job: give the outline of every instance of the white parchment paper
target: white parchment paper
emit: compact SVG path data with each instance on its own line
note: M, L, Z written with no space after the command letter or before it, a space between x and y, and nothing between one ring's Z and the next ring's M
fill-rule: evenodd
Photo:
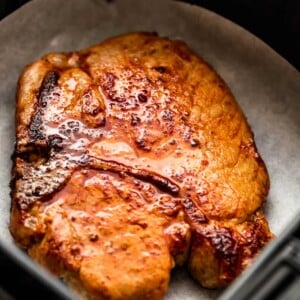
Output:
M271 180L271 189L265 210L273 232L280 233L300 208L300 76L298 71L256 37L229 21L204 9L179 2L155 0L121 0L115 1L93 0L35 0L27 4L4 20L0 22L0 233L0 242L12 243L8 230L10 202L9 187L11 164L10 157L13 151L14 137L14 115L16 84L19 74L23 67L44 54L53 51L65 51L78 50L99 42L108 37L130 31L157 31L160 35L183 40L213 66L228 84L244 111L254 132L258 148L267 165ZM174 271L170 288L166 299L170 300L215 299L219 293L202 289L190 279L185 271Z

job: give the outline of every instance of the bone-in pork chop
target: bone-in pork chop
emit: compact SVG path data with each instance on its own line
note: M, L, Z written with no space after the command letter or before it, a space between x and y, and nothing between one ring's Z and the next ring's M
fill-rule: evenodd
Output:
M252 133L242 112L229 89L215 71L181 41L173 41L147 33L133 33L106 40L98 45L78 52L48 54L24 69L19 80L16 117L16 143L12 187L11 232L15 239L31 256L89 299L162 299L168 287L171 268L186 264L192 276L203 286L210 288L223 287L233 280L272 237L261 209L269 190L269 180L265 166L256 149Z

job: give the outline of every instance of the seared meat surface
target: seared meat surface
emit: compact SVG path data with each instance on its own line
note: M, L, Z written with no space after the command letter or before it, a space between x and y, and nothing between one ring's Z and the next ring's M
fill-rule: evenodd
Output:
M15 239L33 258L59 276L89 299L162 299L167 290L171 269L177 265L187 265L192 276L202 285L209 288L223 287L233 280L272 237L261 209L269 190L269 180L265 166L256 149L252 133L242 112L229 89L216 72L182 42L170 40L146 33L134 33L113 38L93 47L78 52L49 54L25 68L19 79L16 118L16 144L12 185L12 208L10 229Z

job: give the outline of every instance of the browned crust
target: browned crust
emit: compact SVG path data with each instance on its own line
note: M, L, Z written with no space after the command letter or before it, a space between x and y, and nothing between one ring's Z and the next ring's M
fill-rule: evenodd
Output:
M204 286L212 288L225 286L241 272L272 236L261 210L269 189L269 180L266 168L256 148L253 135L241 110L229 89L216 72L181 41L173 41L147 33L132 33L107 40L97 45L78 52L49 54L24 69L19 80L16 116L16 144L12 185L12 208L10 229L17 242L28 250L31 256L60 276L67 274L68 281L80 282L92 299L161 299L166 292L171 268L175 265L187 264L193 277ZM113 254L106 246L112 244ZM106 274L110 267L112 275ZM125 274L131 274L130 281ZM117 236L125 236L123 241Z

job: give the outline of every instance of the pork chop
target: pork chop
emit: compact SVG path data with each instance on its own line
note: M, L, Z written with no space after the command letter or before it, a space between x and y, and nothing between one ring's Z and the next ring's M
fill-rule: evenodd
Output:
M166 293L172 267L186 265L194 279L204 287L213 288L224 287L233 280L272 237L262 210L269 188L269 180L265 165L257 151L252 133L244 115L226 84L210 66L183 42L170 40L150 33L132 33L113 38L81 51L69 53L51 53L25 68L19 79L16 115L16 142L12 186L11 233L19 245L25 248L32 257L89 299L162 299Z

